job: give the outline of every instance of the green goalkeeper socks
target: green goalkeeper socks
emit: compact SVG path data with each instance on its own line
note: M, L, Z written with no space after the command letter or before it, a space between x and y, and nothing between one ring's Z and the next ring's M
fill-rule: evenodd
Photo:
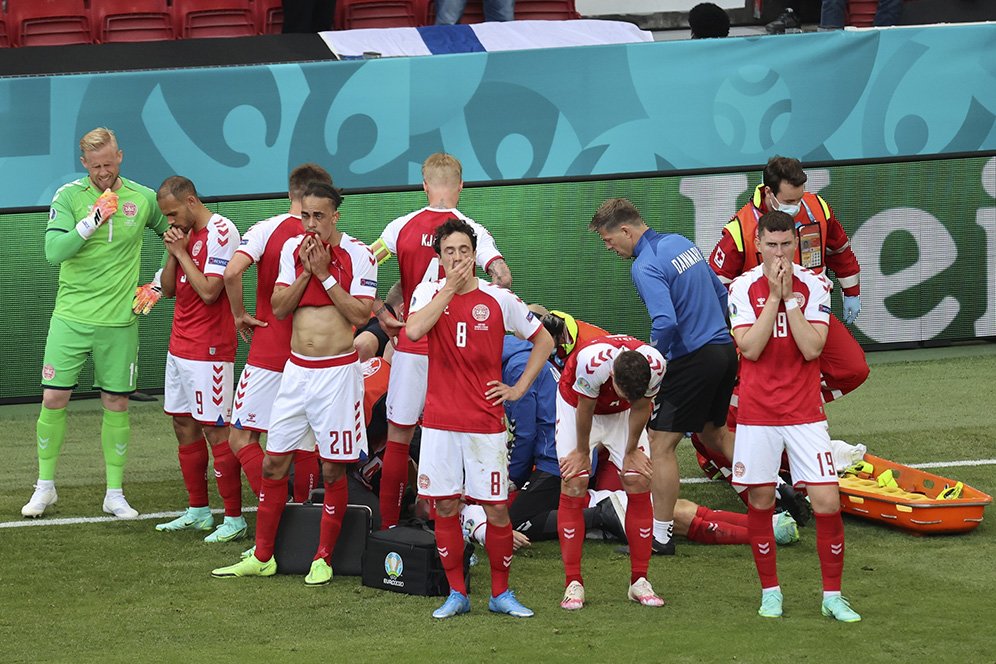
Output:
M66 408L50 409L43 406L36 425L37 449L39 464L39 479L50 481L54 480L57 461L64 441L66 430Z
M122 489L123 473L130 435L130 425L128 411L111 411L104 408L101 429L101 440L105 462L107 489Z

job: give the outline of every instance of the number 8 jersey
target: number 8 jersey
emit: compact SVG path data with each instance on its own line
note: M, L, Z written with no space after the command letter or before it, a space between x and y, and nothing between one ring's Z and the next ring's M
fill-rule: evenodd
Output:
M806 362L792 335L783 301L779 306L772 334L757 361L740 358L740 377L738 423L753 425L791 425L825 421L820 390L820 375L819 358ZM770 292L768 280L763 271L763 265L759 265L735 279L731 285L728 304L732 329L752 326L758 319ZM829 326L831 282L824 276L793 263L792 293L807 321L814 325Z
M507 330L524 339L532 339L542 324L512 292L478 279L478 287L469 293L455 295L444 312L428 333L428 385L423 417L423 427L469 433L499 433L505 430L503 405L491 405L485 396L490 381L502 381L501 361L504 337ZM411 312L418 311L431 301L445 284L445 280L419 284L412 297Z

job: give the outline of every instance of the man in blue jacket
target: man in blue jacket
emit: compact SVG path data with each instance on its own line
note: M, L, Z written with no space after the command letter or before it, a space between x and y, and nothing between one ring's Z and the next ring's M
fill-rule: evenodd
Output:
M654 512L654 554L674 554L673 533L674 506L678 497L679 481L676 447L686 432L697 433L707 447L726 453L733 451L733 438L726 426L726 417L737 373L737 356L726 319L727 291L708 265L698 247L682 235L673 233L661 234L648 227L633 204L624 198L606 200L593 216L589 229L598 233L606 248L625 258L633 259L632 279L652 319L651 344L667 359L667 371L656 399L649 427L651 433L652 489Z

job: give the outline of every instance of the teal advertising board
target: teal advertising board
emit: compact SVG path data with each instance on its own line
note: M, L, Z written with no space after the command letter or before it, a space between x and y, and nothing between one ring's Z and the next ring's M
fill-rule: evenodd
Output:
M124 173L152 186L174 172L190 176L207 196L253 196L284 191L288 170L307 160L328 165L340 186L398 188L420 182L419 163L430 153L442 150L458 155L465 167L465 180L478 182L750 167L779 152L811 163L996 151L996 25L984 24L805 34L354 61L0 79L0 209L47 205L58 186L80 174L77 139L96 125L116 129L125 153Z

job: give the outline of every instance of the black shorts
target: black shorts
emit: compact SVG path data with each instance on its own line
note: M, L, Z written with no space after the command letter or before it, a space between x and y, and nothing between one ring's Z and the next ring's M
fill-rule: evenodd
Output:
M737 375L738 360L733 342L725 344L708 344L690 354L669 362L660 390L655 400L653 414L649 423L649 429L667 432L701 432L708 421L717 427L725 425L730 401Z

